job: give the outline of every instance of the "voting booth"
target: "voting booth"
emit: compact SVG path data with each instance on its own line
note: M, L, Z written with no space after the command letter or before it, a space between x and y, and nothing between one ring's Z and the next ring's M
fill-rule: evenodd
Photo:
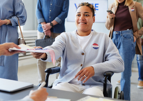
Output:
M81 2L86 2L90 3L94 5L96 11L95 12L95 22L105 22L106 20L108 5L108 0L68 0L70 1L69 4L69 10L67 20L69 22L74 22L75 20L75 18L76 10L78 6Z

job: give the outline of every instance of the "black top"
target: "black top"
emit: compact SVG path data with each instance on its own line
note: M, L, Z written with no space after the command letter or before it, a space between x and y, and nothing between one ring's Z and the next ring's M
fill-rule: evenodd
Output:
M119 3L115 16L114 29L114 31L120 31L129 29L133 29L132 20L130 15L128 6L126 6L124 5L125 1L123 3Z

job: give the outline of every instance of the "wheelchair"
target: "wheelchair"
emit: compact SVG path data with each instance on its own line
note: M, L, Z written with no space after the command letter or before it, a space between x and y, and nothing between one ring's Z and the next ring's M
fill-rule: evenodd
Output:
M112 84L111 86L107 86L107 81L110 81L111 83L111 78L114 73L110 71L106 72L105 71L104 76L103 91L104 98L105 97L107 97L112 98L112 88ZM52 68L48 68L45 70L46 76L45 80L46 84L45 87L52 88L52 85L49 86L48 83L49 85L49 76L52 74L59 73L60 71L60 67L50 67ZM123 91L120 91L119 88L120 87L116 87L114 91L114 97L113 98L115 99L120 99L124 100L124 95Z

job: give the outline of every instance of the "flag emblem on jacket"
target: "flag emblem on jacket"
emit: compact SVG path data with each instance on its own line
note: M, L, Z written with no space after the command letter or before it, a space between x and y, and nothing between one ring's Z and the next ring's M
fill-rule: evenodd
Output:
M134 10L134 8L131 8L132 13Z
M99 48L98 44L94 43L93 46L94 49L98 49Z

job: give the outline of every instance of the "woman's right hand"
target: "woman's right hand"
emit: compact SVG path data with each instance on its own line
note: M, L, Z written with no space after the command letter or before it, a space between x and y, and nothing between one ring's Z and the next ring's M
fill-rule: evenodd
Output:
M46 53L37 53L33 52L31 53L33 57L37 59L41 59L46 60L46 56L47 58Z
M115 18L115 14L112 14L108 12L107 14L108 18L111 18L109 19Z
M46 60L47 58L47 54L45 53L39 53L31 52L32 56L37 59L41 59ZM34 47L34 49L39 50L37 49L42 49L42 47Z
M0 26L4 25L5 23L3 22L5 21L0 19Z

